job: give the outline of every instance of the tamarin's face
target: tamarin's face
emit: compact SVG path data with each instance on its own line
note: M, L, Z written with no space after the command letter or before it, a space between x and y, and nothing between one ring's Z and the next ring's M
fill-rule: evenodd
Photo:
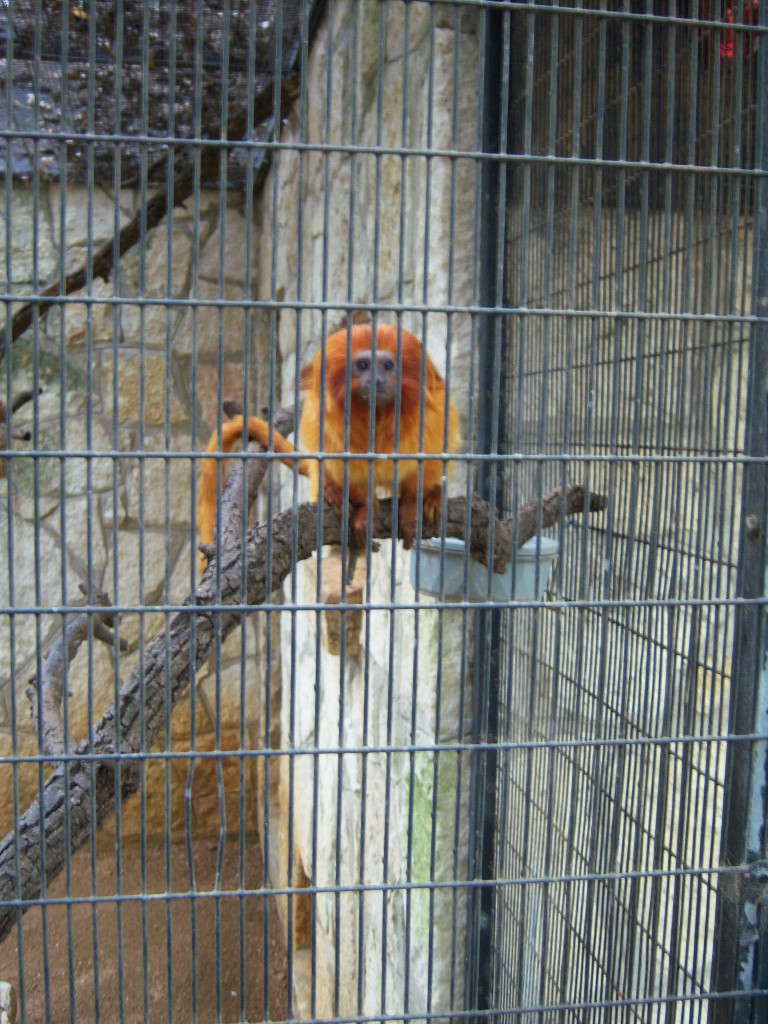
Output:
M389 351L377 351L375 355L368 349L354 354L350 374L350 386L352 398L359 403L370 406L373 401L377 410L390 405L394 402L397 388L396 362L394 357Z
M329 336L313 362L302 374L302 388L305 392L305 405L312 390L320 391L321 363L325 359L325 391L327 408L334 407L342 414L348 402L367 417L371 411L379 421L381 413L388 414L392 411L399 391L401 415L418 414L422 389L422 349L417 339L407 331L401 331L401 344L398 350L398 333L395 325L383 325L378 328L375 343L370 325L355 325L350 339L344 329Z

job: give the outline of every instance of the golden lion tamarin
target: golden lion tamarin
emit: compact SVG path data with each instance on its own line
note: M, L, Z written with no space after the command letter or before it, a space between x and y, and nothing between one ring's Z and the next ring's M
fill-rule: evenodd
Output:
M349 382L347 389L348 333L346 327L330 335L309 366L301 371L302 409L299 428L300 450L306 454L324 454L324 498L340 513L344 497L344 461L348 467L348 497L352 513L351 522L358 544L364 545L368 503L376 511L376 490L393 490L396 460L376 460L373 464L373 493L369 495L370 416L375 416L374 452L378 454L410 454L441 455L444 450L446 402L444 382L428 356L422 381L422 347L414 335L401 330L401 367L397 373L397 327L391 324L377 327L375 355L372 348L372 327L364 323L351 328ZM398 459L398 535L406 549L412 546L416 530L419 460ZM197 519L201 544L212 543L217 501L215 460L202 460ZM441 512L443 464L440 460L423 460L423 514L428 521L436 522ZM298 459L298 472L310 479L311 501L319 500L320 461L314 458ZM221 450L228 453L243 434L243 417L237 417L221 426ZM461 440L458 416L452 403L448 404L447 453L456 452ZM252 416L247 421L248 438L266 446L269 442L269 425L263 420ZM275 453L291 455L295 448L277 431L272 432ZM361 453L360 460L333 459L334 453ZM206 450L216 452L219 442L218 433L213 434ZM349 445L345 446L345 410L349 406ZM399 388L399 430L396 447L395 412ZM420 441L422 388L424 397L423 445ZM321 409L324 409L323 436L320 436ZM324 392L321 387L323 359L325 363ZM295 460L285 459L290 467Z

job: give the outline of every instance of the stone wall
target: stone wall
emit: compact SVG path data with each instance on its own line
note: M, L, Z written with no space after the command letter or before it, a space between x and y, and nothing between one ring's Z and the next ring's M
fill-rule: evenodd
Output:
M321 887L319 895L282 899L282 916L293 947L295 1011L300 1017L451 1010L462 1005L466 896L449 885L467 879L468 765L465 756L433 749L471 736L468 616L460 611L434 611L427 596L415 612L407 555L387 541L367 566L360 564L345 600L375 607L367 612L310 611L280 615L281 676L272 677L270 707L280 704L280 748L300 753L271 762L270 771L273 881L283 888ZM402 324L422 339L441 372L450 367L453 396L467 433L474 323L468 313L431 312L432 307L469 306L476 300L473 277L478 166L475 160L376 153L376 147L473 151L478 146L478 42L474 12L422 5L341 2L332 5L332 24L321 22L309 54L306 114L292 110L257 212L259 294L309 305L283 309L275 326L277 374L283 401L292 401L297 366L311 358L321 337L340 322L345 302L377 308L378 322L392 322L403 306ZM285 589L284 601L332 607L341 595L339 556L326 552L323 559L303 564ZM460 494L465 486L460 465L449 486ZM293 499L291 481L282 473L284 505ZM345 619L345 649L341 657L340 630Z
M236 350L242 367L245 341L256 351L264 336L257 311L163 304L165 299L243 299L251 294L245 258L253 239L238 199L202 193L197 217L191 201L173 212L172 221L150 233L145 247L128 252L110 282L98 280L41 319L13 346L11 393L32 386L36 374L44 393L16 414L13 424L34 430L33 444L43 455L8 459L7 479L0 482L0 606L20 611L0 616L0 756L38 754L25 689L64 621L51 608L83 604L78 585L82 579L108 592L115 604L132 609L121 616L119 634L129 645L120 655L101 643L83 644L69 669L67 710L70 734L79 741L115 698L116 680L126 678L145 644L169 619L161 606L182 602L196 578L194 547L191 540L193 459L163 457L164 453L196 452L215 426L218 401L216 361L220 343ZM10 219L0 218L0 276L9 275L19 298L55 278L63 260L68 270L86 260L89 242L96 247L114 236L116 208L122 225L138 211L139 194L96 189L90 200L84 187L45 185L35 205L32 190L18 183L10 195ZM162 748L178 752L238 748L256 717L256 678L245 679L244 706L240 705L240 649L244 642L248 658L256 657L260 638L253 623L223 646L219 676L211 665L198 675L195 695L176 708ZM172 835L183 835L186 813L184 788L191 784L189 812L193 834L217 834L221 820L214 761L177 760L147 761L145 835L162 837L169 823ZM37 796L40 779L36 763L0 767L0 834L12 827L15 787L21 811ZM238 761L223 760L226 828L238 829L240 783ZM137 798L122 808L122 837L139 836L141 810ZM247 828L253 826L254 795L250 779ZM242 395L241 377L223 384ZM6 234L10 234L11 265L5 266ZM166 764L170 775L170 806L165 799ZM1 363L0 378L5 399L6 363Z
M477 165L473 158L382 155L377 147L475 151L480 80L475 14L470 9L346 1L318 29L309 54L307 101L292 108L250 222L240 197L207 193L185 204L123 259L113 281L98 281L46 316L13 347L11 392L31 386L36 374L45 392L14 421L35 430L34 447L50 456L14 459L0 491L0 606L19 612L0 616L0 755L38 755L24 687L63 625L51 608L82 604L81 579L106 590L123 612L118 630L129 649L119 654L99 643L84 644L69 668L67 710L71 735L85 738L150 639L189 592L196 578L191 508L196 453L214 427L221 401L293 403L297 372L351 303L378 308L379 322L397 319L421 338L441 372L449 376L466 432L475 323L461 308L476 303L474 268ZM469 770L465 756L433 748L471 735L467 614L413 607L407 556L386 542L367 568L360 563L353 599L380 606L359 614L305 611L253 616L200 674L190 698L175 709L160 749L186 755L195 750L274 749L274 759L223 758L223 807L213 759L148 760L144 808L137 797L120 809L121 838L182 836L189 820L194 834L218 834L224 811L227 831L260 824L273 886L342 885L346 893L281 899L282 918L293 949L295 1012L309 1015L313 955L316 1012L369 1013L462 1006L465 896L449 884L466 878ZM31 190L18 184L10 196L10 280L20 298L81 261L115 232L115 208L123 224L138 211L139 194L44 185L35 204ZM330 554L301 568L285 587L284 602L339 602L339 560ZM42 776L35 761L0 768L0 833L36 795ZM272 511L293 501L290 475L276 465L272 472ZM218 300L259 302L246 308L207 305ZM460 494L465 486L460 465L449 485ZM246 821L239 819L242 786L246 786ZM387 884L361 898L357 889ZM354 749L348 756L313 751Z

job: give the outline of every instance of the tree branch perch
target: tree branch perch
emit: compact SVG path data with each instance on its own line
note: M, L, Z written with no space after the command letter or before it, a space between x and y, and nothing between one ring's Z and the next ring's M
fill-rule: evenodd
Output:
M222 550L221 558L208 567L195 593L187 599L188 606L148 643L141 659L121 689L118 707L109 707L93 731L93 747L82 741L68 758L57 763L40 796L18 820L16 828L0 842L0 941L11 931L19 904L22 910L41 893L41 845L45 847L47 884L62 870L68 856L87 841L93 827L97 828L113 810L118 782L123 800L136 791L140 782L140 762L120 756L149 750L165 726L167 698L174 706L217 644L242 623L242 612L224 610L211 614L210 606L239 604L243 596L254 607L264 603L292 570L296 562L309 557L320 545L341 543L342 520L330 505L324 504L321 535L318 531L318 506L309 503L275 515L270 523L250 529L243 561L239 550ZM581 487L567 487L523 506L515 518L495 523L495 564L499 565L499 550L511 555L513 543L522 544L535 534L538 524L550 525L562 515L584 511L585 494ZM447 501L445 535L464 538L468 511L471 525L469 540L473 556L487 561L492 512L486 502L474 496L469 511L463 498ZM372 525L374 537L391 537L391 502L382 502ZM589 507L596 512L605 507L605 498L592 494ZM246 460L264 475L266 460ZM424 523L423 538L433 536L439 531ZM271 576L267 578L267 545L271 544ZM70 835L65 832L65 806L69 805ZM90 817L92 794L96 809L96 823Z

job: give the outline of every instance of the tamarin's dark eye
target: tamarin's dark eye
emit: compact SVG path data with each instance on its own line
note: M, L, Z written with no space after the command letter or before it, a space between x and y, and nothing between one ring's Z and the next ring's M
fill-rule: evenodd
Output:
M366 358L361 358L356 360L355 367L358 372L366 372L369 368L369 362Z
M391 360L386 360L383 365L384 369L388 372L392 372L395 368L395 363Z

